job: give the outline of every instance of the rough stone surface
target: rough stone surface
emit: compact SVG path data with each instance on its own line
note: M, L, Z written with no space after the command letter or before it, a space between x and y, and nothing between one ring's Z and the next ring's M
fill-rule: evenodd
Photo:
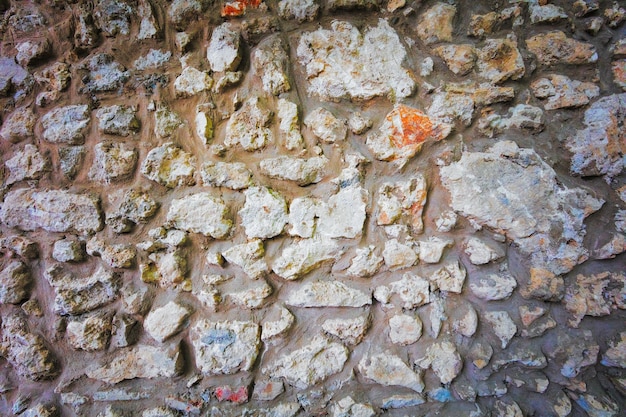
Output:
M19 108L10 114L4 121L0 130L0 136L4 139L16 143L27 138L32 137L35 124L36 124L37 119L30 108Z
M371 304L371 295L350 287L338 281L317 281L303 284L298 290L294 291L287 295L286 304L295 307L360 307Z
M252 187L244 191L246 199L244 207L238 212L241 219L246 235L250 238L256 238L267 239L281 234L288 220L287 213L287 206L283 197L275 191L266 187Z
M417 392L422 392L424 388L424 384L419 374L413 372L411 368L399 357L390 353L373 354L365 355L359 363L358 368L359 372L366 378L378 384L385 386L397 386L409 388Z
M330 319L325 321L322 325L322 328L327 334L338 337L343 343L350 345L357 345L362 341L370 325L370 318L367 316L359 316L352 319Z
M568 78L568 77L556 74L552 74L545 78L539 78L532 82L530 86L533 93L537 98L545 100L544 108L547 110L553 110L563 108L576 107L588 104L590 100L598 96L600 91L598 86L593 83L587 82L582 82Z
M49 160L46 156L41 154L35 146L27 144L22 151L18 152L10 159L6 161L5 166L9 172L5 182L8 185L25 180L36 180L41 178L46 173L51 171L51 164Z
M32 281L31 275L26 265L20 261L10 261L2 266L2 271L0 271L0 303L18 304L28 298Z
M324 262L336 259L340 256L342 252L340 248L334 241L327 239L312 238L298 241L284 249L281 254L272 265L272 270L279 276L287 280L293 280L297 279L311 271Z
M213 71L217 72L234 71L241 61L242 55L241 47L242 48L240 35L229 23L224 23L214 29L207 51L207 58Z
M173 200L167 214L167 223L178 229L194 233L198 233L218 239L226 238L232 226L232 222L228 217L229 212L228 208L221 198L213 196L210 192L201 192L178 199Z
M478 55L477 66L479 74L490 81L497 84L510 79L516 80L522 77L525 73L525 68L522 56L517 47L517 43L513 40L509 39L488 39L482 49L478 50Z
M313 157L308 159L296 158L283 157L269 158L261 161L260 166L262 172L271 178L293 181L302 186L320 182L324 176L326 167L328 163L328 159L324 157Z
M252 97L243 104L230 118L227 124L224 145L228 147L232 147L238 144L247 151L253 151L261 149L273 141L273 135L270 129L267 127L271 119L272 113L265 106L258 97Z
M196 167L196 160L194 156L186 152L171 142L169 142L151 150L144 160L141 166L141 173L149 179L167 187L172 188L182 185L191 185L195 184L195 180L194 175Z
M201 166L201 175L204 185L229 188L235 190L245 189L252 184L251 178L252 174L245 164L237 162L230 163L218 161L217 162L207 161Z
M553 31L536 35L527 39L526 44L528 51L534 54L542 65L549 66L557 64L564 64L577 65L593 63L598 60L598 55L593 45L567 37L565 33L561 31Z
M161 307L155 308L147 315L144 321L144 328L151 337L160 342L163 342L177 333L181 330L185 321L191 312L185 307L171 300L170 302Z
M399 315L395 315L389 319L389 337L392 343L403 345L409 345L418 341L422 333L422 323L419 317L406 314Z
M53 143L60 143L74 145L79 145L84 143L84 132L90 121L90 117L89 110L87 105L71 105L58 108L47 113L41 118L41 122L43 129L42 137L47 141Z
M127 179L134 173L138 157L136 149L128 145L112 142L105 142L97 144L94 148L94 160L88 175L91 180L106 184Z
M313 133L317 137L323 142L328 143L333 143L344 140L347 134L347 130L346 121L342 119L338 119L333 113L322 107L318 107L307 115L304 120L304 123Z
M436 343L430 346L426 352L425 356L417 359L415 363L420 367L426 369L430 367L440 380L442 384L447 384L453 381L457 376L461 370L463 364L460 356L454 344L450 342L445 341L440 343Z
M73 349L79 350L92 351L103 350L108 346L112 329L112 317L104 315L95 315L82 320L72 320L67 324L66 335L68 342Z
M96 111L96 116L99 121L98 127L101 132L108 134L126 137L136 133L139 131L141 125L139 120L136 116L136 110L130 107L119 105L104 107Z
M440 2L434 5L420 15L416 30L418 37L427 45L439 42L448 42L452 41L453 22L457 7Z
M289 91L291 88L289 81L287 70L289 61L286 49L281 39L277 34L266 39L260 44L252 55L252 62L256 72L260 75L264 91L277 96L282 93Z

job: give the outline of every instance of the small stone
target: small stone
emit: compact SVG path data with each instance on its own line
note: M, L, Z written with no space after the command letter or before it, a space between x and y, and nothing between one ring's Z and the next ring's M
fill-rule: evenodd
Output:
M454 332L466 337L472 337L476 332L478 325L478 314L471 304L468 303L454 309L452 316L453 321L452 326Z
M313 237L316 224L316 217L319 217L319 213L323 204L321 201L310 197L299 197L294 199L293 199L289 208L289 220L288 222L291 227L289 231L290 235L308 238Z
M427 57L422 60L420 67L420 76L425 77L427 77L431 75L434 69L434 62L432 58L431 57ZM432 90L430 87L426 87L427 90L431 92L435 90L433 85Z
M319 204L316 214L318 218L316 229L316 233L325 238L347 238L352 239L361 235L364 227L369 194L367 190L361 186L355 178L351 178L346 180L342 180L340 175L340 190L328 198L326 202ZM351 168L346 170L351 173ZM355 170L359 176L358 170Z
M182 198L173 200L167 215L167 223L173 227L182 230L194 233L198 233L218 239L222 239L228 236L232 226L232 221L228 218L229 210L223 200L207 192L199 192Z
M296 104L283 98L279 98L277 105L277 109L279 122L279 130L283 145L287 150L294 150L302 148L303 144L303 139L300 132L298 112L298 108Z
M133 244L114 244L110 245L94 236L94 237L87 241L86 248L87 253L92 256L100 256L105 264L106 264L112 268L130 268L134 266L136 258L136 250Z
M173 54L169 51L164 51L152 49L144 56L142 56L135 60L133 64L136 70L141 71L149 69L157 69L163 67L170 59Z
M554 344L546 346L546 355L551 359L551 363L561 367L560 371L563 376L569 378L574 378L582 372L583 368L596 365L600 348L598 344L596 343L590 330L583 330L568 334L563 330L559 330Z
M372 245L362 248L357 248L355 256L352 258L350 266L346 272L352 276L366 278L375 275L384 262L384 258L377 255L374 251L377 246Z
M22 230L31 231L40 228L52 232L76 232L82 234L94 233L102 228L101 214L99 200L91 194L75 194L67 191L57 190L48 190L38 191L30 189L20 189L7 193L0 211L0 220L9 227L16 227Z
M324 175L329 160L323 156L313 157L308 159L298 158L293 158L286 156L280 156L275 158L270 158L262 160L259 165L262 173L269 177L282 180L287 180L296 182L300 186L305 186L311 184L320 182Z
M418 406L424 404L426 401L422 395L418 394L401 394L397 395L394 395L390 397L383 398L381 404L381 408L386 410L393 409L398 409Z
M521 293L524 298L533 298L546 301L559 301L563 298L564 292L564 281L561 276L557 276L551 272L543 269L535 268L530 268L530 277L526 284L522 289Z
M564 297L565 307L573 316L569 323L573 327L577 327L586 315L597 317L611 314L611 304L605 295L610 282L610 273L605 272L603 273L586 276L581 274L577 275L575 283L569 287Z
M573 65L577 65L593 63L597 62L598 56L594 46L591 44L579 41L569 38L562 31L552 31L533 36L526 40L527 49L536 56L540 64L547 66L551 66L559 63Z
M544 124L543 110L541 108L524 104L519 104L508 109L509 118L492 113L484 115L478 122L479 129L485 134L491 137L508 129L515 128L529 130L532 132L537 132L543 130Z
M268 127L272 118L272 112L265 107L258 97L252 97L242 104L240 109L234 112L227 123L224 145L229 148L236 146L238 144L245 150L250 152L261 149L273 141L273 135L271 131Z
M241 39L239 32L235 31L234 27L228 22L214 28L207 51L207 58L211 67L214 72L218 72L235 71L241 61L242 55Z
M22 413L19 414L23 417L57 417L60 415L58 410L56 406L52 405L47 405L40 403L33 407L29 408Z
M591 417L617 417L621 411L619 405L611 400L607 395L595 395L588 393L579 395L573 394L574 399L579 406L581 408Z
M27 144L22 151L16 152L12 158L6 160L5 165L8 171L8 175L5 181L5 185L10 185L23 180L37 180L43 177L45 173L51 171L51 164L49 158L41 154L36 146Z
M481 342L475 342L468 353L467 359L472 361L473 365L477 367L475 368L481 369L485 368L488 364L493 354L493 350L492 346L487 343Z
M470 237L465 244L465 253L469 256L470 262L474 265L483 265L501 258L506 254L498 247L494 247L475 237Z
M611 240L601 247L593 251L593 255L595 259L610 259L614 258L618 255L626 251L626 237L622 234L613 234Z
M275 399L284 392L284 386L282 381L275 380L271 379L263 379L261 380L257 379L254 384L254 390L252 394L252 399L260 401L271 401Z
M222 92L231 87L236 85L240 82L243 77L243 71L237 71L235 72L227 72L218 78L214 86L213 91L218 93Z
M196 161L195 157L171 142L168 142L160 146L152 149L147 155L141 167L141 173L147 178L169 188L186 185L194 185L195 181L194 177Z
M252 174L245 164L240 162L234 162L230 163L224 162L216 162L208 161L203 164L201 168L201 175L204 185L219 187L224 187L235 190L239 190L247 188L252 184Z
M346 347L339 343L330 341L326 338L322 336L316 336L310 342L299 349L295 350L270 364L261 371L273 378L284 378L285 382L299 389L306 389L341 371L348 358L349 351Z
M576 17L581 17L599 9L599 2L596 0L576 0L573 4L573 10Z
M496 84L501 83L509 79L516 80L520 79L525 73L525 68L522 56L517 47L517 42L513 39L487 39L483 47L478 52L477 68L480 76Z
M287 296L285 303L290 306L295 307L303 307L307 308L316 307L363 307L372 303L371 294L348 286L342 282L336 281L315 281L302 284L298 289L290 292Z
M112 345L116 347L127 347L137 342L139 334L138 328L140 327L137 321L131 316L123 314L116 316L113 325L114 331Z
M66 335L69 344L74 350L95 351L104 350L108 346L112 329L112 317L109 315L95 315L82 320L72 320L67 323Z
M252 187L244 191L246 199L244 206L238 213L241 218L243 227L248 238L256 238L267 239L277 236L281 234L288 220L287 213L287 206L284 198L275 191L267 187Z
M337 337L344 343L350 345L357 345L362 341L370 325L370 320L369 316L364 315L349 319L331 319L325 320L322 326L323 331L330 335Z
M57 144L61 143L73 145L80 145L84 143L85 138L83 132L88 125L90 120L90 113L87 105L69 105L71 106L59 107L47 113L41 118L41 122L43 129L42 136L46 141Z
M160 33L159 25L155 17L154 12L150 3L146 0L139 1L138 14L141 18L139 33L138 32L137 38L141 40L149 39L153 39L157 37Z
M215 389L214 394L218 402L222 402L226 401L235 404L242 404L248 401L248 396L249 394L247 386L242 386L235 389L228 385L226 386L220 386Z
M285 47L281 39L278 35L272 35L261 42L252 54L252 65L255 71L261 78L263 90L269 94L277 96L282 93L289 91L291 87L288 76L288 70L289 58Z
M522 321L522 324L526 327L530 326L533 322L542 316L546 313L546 309L538 306L531 309L529 306L524 305L518 307L519 311L520 317Z
M143 324L146 331L152 338L162 343L169 338L181 331L187 319L191 313L189 309L174 301L170 301L165 305L161 307L152 309L145 319Z
M465 126L469 126L472 122L474 113L475 103L474 99L468 95L455 92L447 92L443 93L438 93L434 94L432 102L427 112L431 120L439 126L439 130L443 132L442 136L448 136L451 130L457 122L461 122Z
M513 417L524 417L524 415L518 404L515 401L509 400L511 402L505 402L497 399L494 405L494 410L496 414L500 416Z
M88 175L90 179L107 185L113 182L118 182L129 178L134 173L138 157L138 153L136 149L123 143L111 142L100 142L94 148L94 160Z
M538 337L542 336L547 330L557 327L557 322L549 316L548 316L543 319L539 320L532 325L527 328L522 330L521 335L523 337L531 338Z
M289 310L283 306L277 305L280 314L278 320L268 321L263 321L262 326L261 337L262 341L267 342L271 341L285 334L293 325L295 321L295 318Z
M181 73L176 79L174 85L175 92L177 97L190 97L198 94L202 92L210 90L213 84L213 81L207 73L192 67L185 67Z
M32 278L29 270L23 262L15 260L5 263L0 271L0 303L7 304L18 304L27 299L30 294L30 287L32 282Z
M137 346L118 350L115 355L105 364L92 366L86 370L87 377L105 382L111 384L115 384L125 380L140 378L152 379L153 378L171 378L180 374L183 369L184 363L184 358L180 351L180 346L176 345L171 347L156 347L145 345L139 345Z
M252 279L258 279L263 277L268 271L268 267L264 257L265 252L262 240L258 239L255 239L251 241L243 244L233 246L222 252L222 256L230 263L237 265Z
M320 7L316 1L312 0L281 0L278 4L278 11L280 16L284 19L291 20L295 20L300 23L303 23L309 21L314 21L318 15Z
M569 17L562 8L558 6L551 4L539 5L541 4L533 4L529 6L530 20L532 24L547 23L553 23L563 19L567 19Z
M393 224L401 220L410 226L412 231L416 234L423 232L423 224L422 215L427 197L427 186L426 181L423 176L419 174L404 181L399 181L395 183L384 183L379 189L378 193L379 195L377 203L378 208L377 221L377 225L386 225Z
M513 292L517 286L517 282L513 276L507 272L500 274L490 274L479 279L477 283L473 282L470 283L470 288L473 294L479 298L490 301L507 299Z
M347 130L346 120L335 117L335 115L328 110L322 107L318 107L307 115L303 122L313 133L317 137L325 143L334 143L338 141L342 141L346 138Z
M435 272L430 278L430 282L432 283L433 289L438 288L443 291L460 294L462 290L467 274L466 270L462 266L459 261L452 262L444 266Z
M431 367L433 371L437 376L442 384L448 384L454 380L461 370L463 365L462 359L453 343L444 340L443 342L435 343L429 346L424 357L420 358L415 361L416 365L424 369Z
M622 90L626 90L626 59L617 60L613 61L611 66L615 84L622 88Z
M443 59L445 63L452 72L457 75L465 75L472 71L477 58L475 48L470 44L461 44L457 45L447 45L438 47L434 49L434 52Z
M376 354L365 354L358 365L359 372L366 378L384 386L397 386L409 388L417 392L422 392L425 387L419 374L415 373L401 358L393 354L387 352Z
M230 300L237 306L249 309L256 309L262 307L266 300L273 292L272 287L264 280L258 281L249 288L240 291L227 294Z
M620 4L617 2L613 2L610 8L608 6L603 13L607 20L607 25L612 28L617 28L622 22L626 20L626 10L624 7L620 7Z
M58 151L59 157L59 167L64 176L69 179L74 179L81 168L84 161L84 157L86 152L84 146L67 146L65 147L59 147Z
M437 231L444 233L451 231L456 225L458 217L456 213L451 210L441 212L435 221L435 226L436 224Z
M492 327L495 334L500 340L502 349L505 349L517 331L517 327L506 311L493 311L484 313L484 318Z
M414 309L430 302L430 294L429 290L430 286L428 281L416 275L409 273L405 273L401 279L393 282L388 286L380 286L375 289L374 293L375 299L384 304L388 304L392 296L397 295L402 303L402 308L409 310Z
M93 56L81 64L81 67L89 70L88 75L83 78L84 88L80 90L83 92L96 93L115 91L121 89L125 83L130 77L130 72L122 65L114 60L113 55L102 53Z
M603 366L613 367L626 368L626 332L621 332L618 337L616 337L614 341L610 342L608 348L604 354L601 362Z
M495 12L489 12L489 13L482 15L475 14L471 16L471 18L468 29L468 35L471 36L481 38L485 36L493 33L496 26L501 20L499 13Z
M15 47L17 51L15 59L18 64L24 67L41 60L47 57L51 53L52 45L48 39L43 39L41 40L31 40L19 43Z
M359 112L355 112L351 114L348 120L348 126L353 134L360 135L364 133L371 128L373 124L372 120L364 116Z
M544 78L540 78L532 82L530 87L536 97L542 99L546 100L544 106L545 110L553 110L563 108L577 107L588 104L590 100L599 95L599 87L593 83L574 80L562 75L552 74Z
M418 341L422 334L422 323L418 316L404 314L400 314L394 316L389 319L389 337L392 343L402 345L404 346L412 344Z
M101 132L112 135L127 137L138 132L141 125L139 120L136 116L136 110L131 107L120 105L115 105L107 107L102 107L96 111L96 116L99 120L98 128Z
M157 282L162 286L166 287L183 283L186 277L188 270L187 257L179 250L165 253L161 252L154 253L148 256L152 263L140 265L141 279L147 283Z
M58 100L60 96L60 93L68 88L71 80L71 74L69 65L62 62L55 62L55 63L45 68L41 72L33 74L37 82L46 86L48 91L43 91L37 95L35 102L37 105L42 107L52 103Z
M117 35L128 35L130 31L130 21L131 17L135 12L131 6L124 2L119 0L99 0L94 12L94 16L99 27L107 37L113 37Z
M237 372L250 370L256 359L260 345L260 329L258 325L249 321L223 321L217 322L201 319L191 328L190 335L196 358L196 364L202 373L206 375L222 375L233 374Z
M175 0L170 3L167 14L170 20L178 30L183 30L192 21L197 19L203 11L205 7L202 1L198 0Z
M4 121L0 130L0 136L4 139L13 143L17 143L33 136L33 132L37 119L31 109L26 107L22 107L13 111Z
M412 246L406 245L399 242L395 239L392 239L385 242L385 246L382 253L385 264L389 269L393 271L410 267L417 263L418 259L418 255Z
M135 189L131 189L121 193L110 196L110 202L116 209L107 214L106 220L108 225L113 227L116 221L118 221L125 225L129 222L136 224L141 224L145 223L157 213L159 207L159 203L152 199L148 193Z
M273 261L272 270L280 277L287 280L294 280L299 278L316 268L324 262L338 259L343 252L334 240L328 239L313 238L299 240L284 248L280 256Z
M211 113L212 106L203 104L199 104L201 105L196 106L195 127L195 132L205 145L209 145L214 137L214 126L213 117Z
M183 120L173 111L166 107L161 107L156 110L155 115L155 121L154 132L158 138L168 138L174 134L179 127L183 124Z
M432 6L420 15L416 29L418 37L427 45L439 42L452 42L453 20L456 13L456 6L451 5L439 2Z
M451 246L455 243L452 239L445 239L432 236L427 240L418 242L419 248L419 255L420 261L430 264L435 264L440 262L444 249Z
M13 252L13 254L26 259L34 259L38 258L39 254L39 248L37 243L23 236L15 235L10 236L0 239L0 246Z

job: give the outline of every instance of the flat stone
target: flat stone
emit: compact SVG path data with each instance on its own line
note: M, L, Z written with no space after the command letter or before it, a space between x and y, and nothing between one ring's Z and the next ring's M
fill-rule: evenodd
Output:
M284 98L279 98L277 105L277 114L279 122L279 131L283 146L289 150L301 149L303 145L304 141L301 134L299 125L298 108L296 104Z
M272 287L263 279L257 281L241 291L231 292L226 295L237 306L248 309L257 309L263 307L267 299L273 292Z
M470 95L451 91L433 94L433 99L427 111L428 117L439 126L439 130L444 132L441 136L447 136L458 121L465 126L469 126L472 122L476 103Z
M240 162L219 162L208 161L202 164L200 172L204 185L219 187L223 187L235 190L239 190L247 188L252 184L252 174L245 164Z
M200 93L210 90L213 85L213 81L209 74L205 72L189 66L184 68L179 76L175 79L174 86L175 92L178 97L191 97Z
M351 396L347 396L331 405L331 417L374 417L376 413L371 405L362 403L357 403Z
M462 360L454 344L448 341L442 341L429 346L425 355L415 361L416 365L424 369L431 367L433 371L437 376L442 384L448 384L453 381L460 372L462 368L463 364Z
M529 278L526 284L522 289L521 293L524 298L533 298L546 301L559 301L563 298L564 292L564 279L547 270L539 268L531 268Z
M42 137L47 141L53 143L61 143L73 145L79 145L84 143L84 132L90 121L90 113L87 105L69 105L71 106L59 107L45 114L41 119L41 123L43 128Z
M260 329L258 325L249 321L221 321L217 322L201 319L192 327L190 333L191 342L195 353L196 363L201 372L207 375L222 375L233 374L237 372L250 370L256 359L260 346Z
M371 294L348 286L342 282L336 281L315 281L306 283L300 285L298 289L291 291L287 296L285 303L290 306L295 307L304 307L308 308L315 307L363 307L372 303Z
M112 37L118 35L128 35L130 31L130 23L131 17L136 11L130 5L123 1L119 0L99 0L94 11L94 16L99 27L107 37Z
M304 119L304 123L313 133L317 137L322 141L326 143L334 143L338 141L342 141L346 139L347 131L347 124L346 119L338 118L331 112L325 108L319 107L309 113Z
M315 20L318 15L320 7L316 1L312 0L281 0L278 4L278 11L281 18L289 20L295 20L300 23Z
M159 208L159 203L154 200L148 193L135 189L131 189L115 194L109 195L109 202L114 208L111 212L107 213L106 220L108 226L113 228L118 233L130 231L133 224L141 224L145 223L155 215Z
M466 337L471 337L475 334L478 327L478 315L472 304L466 303L458 307L451 313L452 325L454 332Z
M188 25L190 21L196 20L205 7L204 2L200 0L175 0L170 3L167 12L167 16L177 29L183 29Z
M385 245L382 254L385 264L389 269L393 271L410 267L417 263L418 259L418 255L412 245L403 244L394 239L392 239L385 242Z
M427 198L427 186L425 178L422 175L418 174L404 181L398 181L394 183L385 183L378 189L377 212L377 225L388 225L401 222L410 226L412 232L419 235L423 230L423 225L422 214Z
M0 211L0 218L5 225L23 230L30 231L40 228L52 232L75 232L81 234L94 233L102 228L101 213L98 198L88 194L75 194L67 191L57 190L38 191L30 189L20 189L7 193Z
M100 142L94 148L94 160L88 175L91 180L106 184L117 182L127 179L133 175L137 164L138 157L138 153L136 149L123 143L111 142Z
M419 38L427 45L439 42L452 42L453 20L456 13L456 6L438 2L422 13L418 21L416 31Z
M17 51L15 58L17 63L24 67L28 66L32 63L45 59L50 53L52 49L52 45L48 39L38 39L18 43L15 47Z
M2 270L0 270L0 303L7 304L18 304L27 299L30 294L30 287L32 282L32 278L29 269L23 262L16 260L10 261L2 265Z
M530 87L535 97L545 100L544 107L547 110L553 110L563 108L579 107L588 104L591 99L595 98L599 95L600 91L599 87L595 84L590 82L582 82L573 80L566 76L557 74L551 74L544 78L537 79L531 83Z
M149 151L141 166L141 173L147 178L169 188L186 185L195 185L195 180L194 175L195 171L196 159L192 154L186 152L172 142L168 142Z
M418 242L419 250L419 255L420 261L426 263L430 264L434 264L439 263L444 252L445 248L452 246L455 242L451 239L447 239L431 236L426 240Z
M603 355L601 363L605 366L611 367L626 368L626 332L621 332L615 340L610 342L608 348Z
M272 401L284 392L284 386L283 382L279 380L267 379L257 379L254 384L254 390L252 394L252 399L262 401Z
M551 4L539 5L541 4L533 4L529 6L530 20L532 24L547 23L553 23L563 19L567 19L569 17L562 8L558 6Z
M5 165L8 171L8 175L5 181L5 185L10 185L23 180L37 180L43 177L47 172L51 171L51 164L48 157L41 154L36 146L27 144L22 151L16 152L12 158L6 160Z
M150 49L146 55L141 56L135 60L133 64L136 70L141 71L152 69L153 70L161 68L167 64L172 57L172 53L169 51L164 51L156 49Z
M161 32L161 30L154 14L154 11L150 3L146 0L140 0L138 7L138 14L141 18L140 26L139 31L137 38L141 40L149 39L153 39L157 37Z
M619 405L611 400L607 395L595 395L588 393L578 395L574 395L574 398L579 407L583 409L590 417L617 417L621 411Z
M103 262L112 268L132 268L135 264L136 256L136 250L134 245L130 244L109 244L94 236L86 243L86 251L91 256L100 256Z
M312 238L299 240L284 248L279 257L275 259L272 265L272 270L280 277L287 280L294 280L299 278L316 268L325 261L336 260L343 252L337 244L333 240L321 238Z
M356 249L355 255L351 260L350 266L347 270L348 275L365 278L375 275L376 273L384 263L384 258L376 254L375 251L376 246L370 245L371 246Z
M322 324L322 330L328 334L337 337L344 343L350 345L357 345L363 340L370 325L370 318L366 315L361 315L354 318L343 319L341 318L325 320Z
M530 256L532 266L560 274L568 271L589 257L582 244L585 233L584 218L602 206L603 201L593 197L585 190L578 188L566 188L557 182L556 173L532 150L518 148L513 142L505 141L497 144L486 152L465 152L459 161L439 169L442 183L451 192L451 204L454 209L481 225L490 227L504 234L518 245L521 252ZM569 235L567 240L551 236L549 231L558 224Z
M378 384L385 386L396 386L405 387L417 392L423 392L424 386L420 375L416 373L399 357L393 354L388 353L370 354L364 355L358 365L359 372L366 378Z
M465 75L473 70L477 57L475 48L470 44L452 44L438 47L433 50L439 57L443 59L448 68L456 75Z
M375 289L374 294L375 299L384 304L389 304L392 296L397 295L402 304L402 308L409 310L414 309L430 302L430 285L427 280L411 273L405 273L400 280L395 281L387 286L380 286Z
M154 114L155 121L154 130L155 135L159 138L170 138L177 130L177 129L183 125L183 121L180 116L166 106L157 108Z
M366 216L366 211L369 195L368 191L359 184L349 180L348 185L341 188L337 193L330 196L326 202L320 205L317 214L318 219L317 224L316 231L321 237L336 238L356 238L362 234Z
M134 108L122 105L112 105L114 106L102 107L96 111L96 116L99 120L98 127L101 132L112 135L127 137L138 132L141 126L139 119L136 116L136 109Z
M470 282L470 289L474 295L482 299L491 301L496 300L501 300L509 298L517 286L517 282L513 276L507 272L501 273L489 274L480 278L477 282Z
M491 345L487 343L481 342L474 342L467 355L467 359L472 362L472 363L476 368L481 369L485 368L491 360L493 353L493 349Z
M252 65L255 71L261 78L263 89L266 93L277 96L282 93L289 91L292 88L289 82L288 71L289 58L286 49L281 39L278 35L272 35L261 42L252 54Z
M138 345L133 347L117 350L115 355L106 364L93 366L85 371L88 378L99 380L111 384L115 384L125 380L140 378L150 379L155 378L171 378L177 376L182 372L184 364L184 358L180 351L180 345L168 347L155 347L147 345Z
M527 50L536 56L540 64L547 66L551 66L557 64L562 64L577 65L595 63L598 59L598 55L593 45L588 43L569 38L561 31L552 31L550 32L542 33L529 38L526 41Z
M122 65L114 60L114 56L105 53L101 53L93 56L82 63L81 66L89 71L87 76L83 78L84 88L80 91L92 93L97 93L114 91L122 89L123 86L130 77L130 72Z
M37 118L29 107L20 107L12 112L5 119L0 130L0 135L3 139L13 143L17 143L25 139L32 137Z
M153 308L146 317L143 324L146 332L154 339L162 343L169 338L181 331L185 323L191 312L188 308L174 301L171 301L161 307Z
M246 199L244 206L238 213L241 218L243 227L248 238L256 238L267 239L281 234L288 220L287 213L287 206L283 197L275 191L267 187L252 187L244 191Z
M54 379L60 372L57 359L54 354L47 346L45 339L38 334L30 332L26 318L18 314L5 314L2 320L2 338L0 341L0 353L15 370L21 376L33 381L37 381Z
M86 151L84 146L65 146L58 149L59 159L59 166L60 170L65 177L69 179L74 179L80 170L83 164Z
M312 157L308 159L300 158L293 158L286 156L280 156L275 158L269 158L262 160L259 164L262 173L271 178L296 182L299 186L304 186L320 182L324 176L328 163L328 159L323 156Z
M349 353L348 349L340 343L329 341L326 337L320 336L316 336L307 344L278 359L269 365L263 368L262 372L273 378L282 378L290 385L302 390L310 387L341 371L348 359Z
M218 239L222 239L229 235L232 226L232 222L228 217L229 209L220 197L216 197L207 192L199 192L182 198L173 200L167 214L167 223L172 226L178 229L194 233L198 233Z
M477 66L479 75L494 83L499 84L509 79L516 80L520 79L525 73L525 68L522 56L517 47L517 42L513 39L487 39L483 47L478 50L478 55Z
M95 351L104 350L108 346L112 329L112 317L109 315L94 315L82 320L72 320L67 323L66 336L69 344L74 350Z
M505 311L490 311L483 314L485 321L491 325L494 333L500 340L502 349L505 349L517 331L517 327L510 317L510 315Z
M500 133L512 128L527 130L533 132L537 132L543 130L545 123L542 108L524 104L519 104L508 109L508 117L492 113L485 114L478 122L479 129L485 134L492 137L496 134Z
M258 97L252 97L244 102L240 109L234 112L227 123L224 144L228 148L236 146L238 143L245 151L253 151L261 149L273 141L273 135L271 131L268 127L271 121L272 116L272 112L265 107Z
M240 35L230 23L225 23L214 28L207 51L207 58L212 70L216 72L235 71L241 61L242 55L242 48Z
M465 269L459 261L449 263L436 271L429 279L433 288L433 289L438 288L443 291L460 294L462 290L467 274Z
M337 101L342 99L365 100L384 95L392 95L398 98L403 98L412 95L416 87L409 71L401 66L406 57L406 51L397 34L385 20L380 19L377 27L370 27L361 32L350 23L343 21L335 21L331 23L331 29L319 29L313 32L305 32L300 38L297 50L298 61L304 66L308 80L307 92L326 101ZM343 75L347 73L352 74L349 79Z
M465 243L465 253L469 256L470 262L474 265L483 265L501 258L505 255L504 251L499 247L487 244L487 243L480 239L475 237L469 237Z
M265 252L262 240L258 239L255 239L251 241L243 244L233 246L222 252L222 256L229 262L240 267L250 278L255 279L261 278L266 275L269 269L267 264L264 258Z
M500 15L496 12L490 12L484 15L476 14L472 14L468 29L467 35L480 38L492 33L500 20Z
M611 274L607 272L587 276L581 274L577 275L575 283L569 287L564 297L565 307L573 316L569 323L573 327L577 327L585 316L592 316L597 317L611 314L611 304L605 294L611 281Z
M626 119L626 92L601 98L592 104L585 112L584 120L585 128L568 137L565 143L566 148L573 153L570 170L573 174L584 176L606 175L609 179L620 174L624 168L624 162L622 157L625 134L619 127Z
M422 323L418 316L406 314L399 314L389 318L389 338L392 343L404 346L412 344L418 341L422 334Z
M295 318L291 312L286 308L278 304L277 307L279 316L277 320L267 320L262 323L261 338L265 343L276 339L286 334L295 322Z

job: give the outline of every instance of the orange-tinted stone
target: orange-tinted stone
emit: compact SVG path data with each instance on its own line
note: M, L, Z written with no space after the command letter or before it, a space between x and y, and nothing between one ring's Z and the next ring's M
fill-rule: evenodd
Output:
M405 105L397 105L386 117L391 124L391 131L390 138L396 148L413 147L420 147L432 133L433 125L429 118L421 111Z
M221 14L222 17L235 17L244 15L246 10L248 7L255 8L259 7L263 0L237 0L235 1L227 2L223 3Z

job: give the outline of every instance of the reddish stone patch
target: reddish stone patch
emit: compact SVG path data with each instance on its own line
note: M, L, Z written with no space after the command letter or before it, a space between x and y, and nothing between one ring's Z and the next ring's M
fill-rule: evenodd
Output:
M248 386L242 386L238 388L234 391L230 386L223 386L215 388L215 396L219 402L227 401L236 404L240 404L248 402Z
M223 3L221 13L221 17L235 17L244 15L247 7L256 8L262 3L262 0L237 0Z
M425 140L430 137L433 129L432 123L426 114L419 110L405 105L398 105L385 117L391 124L391 131L390 138L396 148L413 147L421 147Z

